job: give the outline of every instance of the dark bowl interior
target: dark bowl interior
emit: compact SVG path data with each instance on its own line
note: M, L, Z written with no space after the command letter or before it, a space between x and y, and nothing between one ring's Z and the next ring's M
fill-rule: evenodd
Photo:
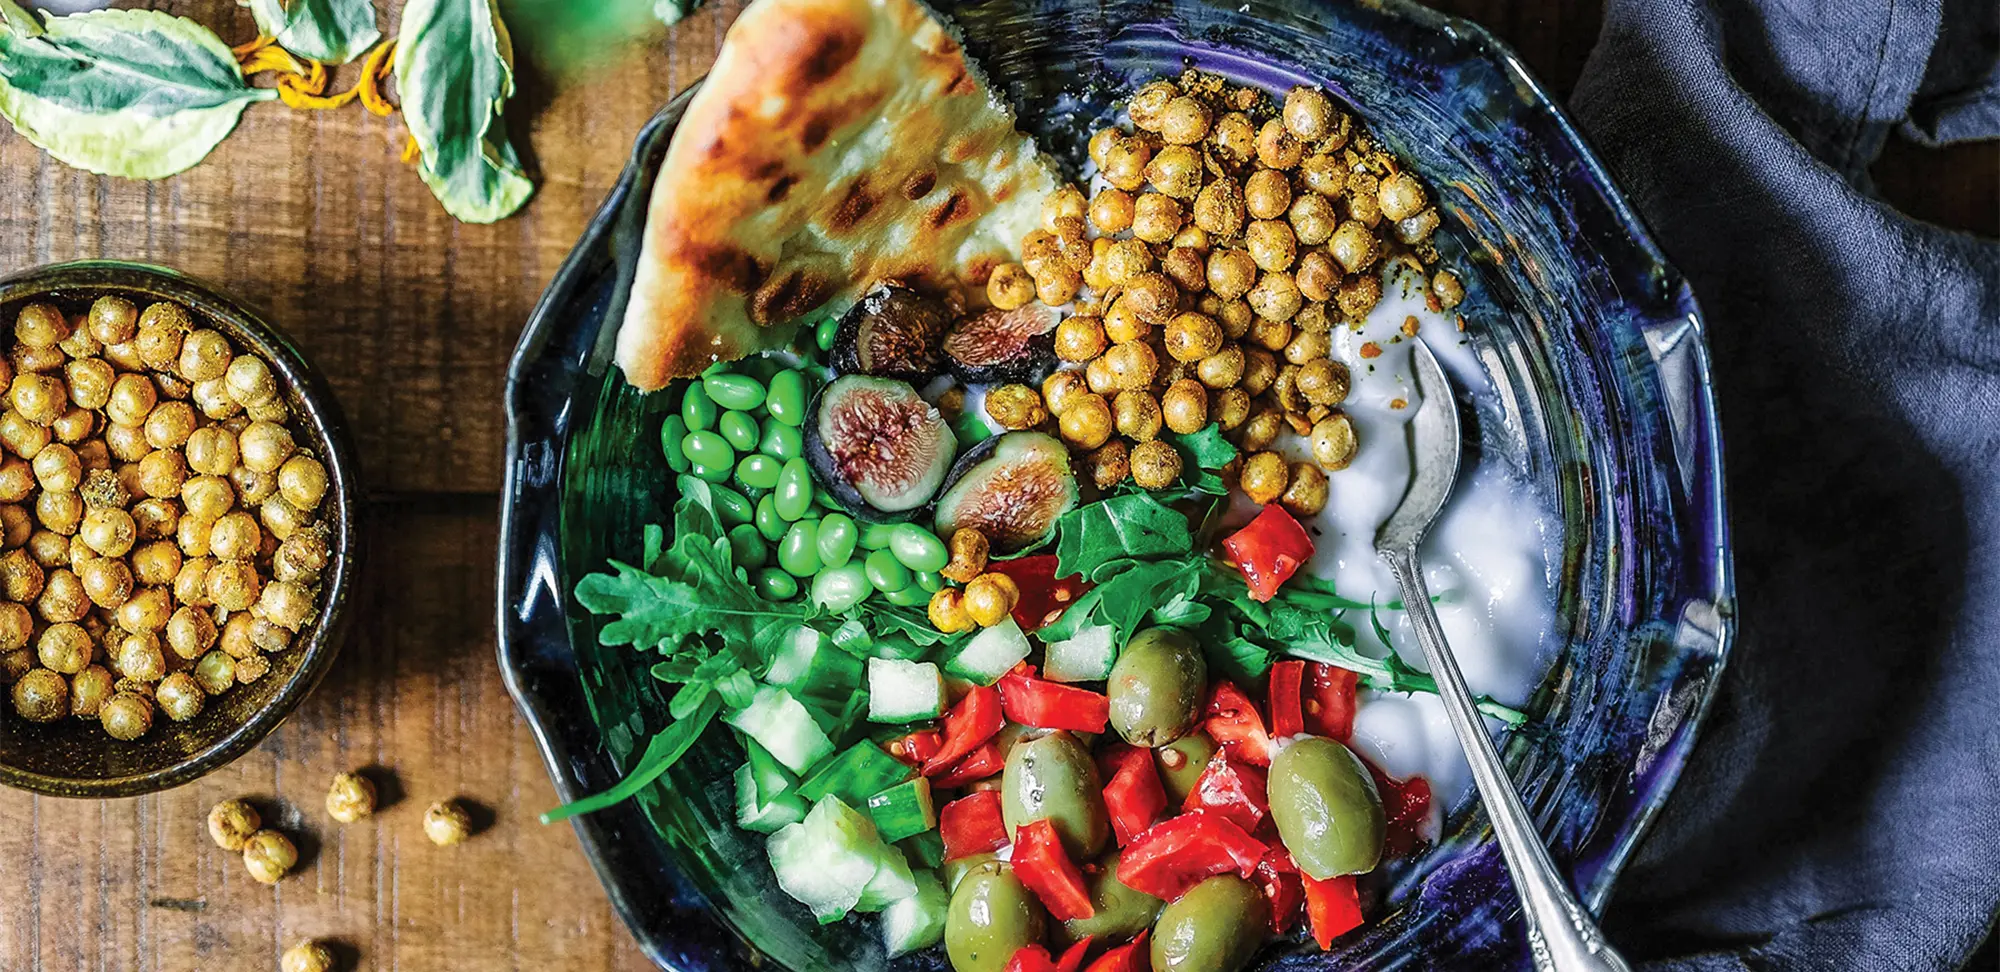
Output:
M1716 433L1700 321L1692 297L1559 109L1510 53L1478 27L1405 2L1133 0L1092 4L1003 1L940 5L1039 143L1074 168L1086 133L1137 80L1192 65L1276 89L1316 81L1342 94L1430 183L1446 216L1447 255L1469 278L1466 317L1494 392L1477 404L1479 447L1537 483L1558 508L1561 527L1557 621L1562 645L1532 702L1536 721L1507 740L1506 755L1526 802L1588 903L1601 906L1621 865L1669 792L1716 684L1734 623ZM575 578L637 548L639 526L662 519L670 488L654 431L672 399L631 393L608 358L653 178L686 94L642 133L630 169L539 306L518 350L510 379L510 460L502 552L501 661L566 799L607 786L665 719L663 695L631 652L596 645L597 623L567 597ZM869 923L820 927L774 887L759 840L732 827L729 744L714 734L670 775L631 803L579 820L576 827L613 900L655 960L670 968L925 968L942 964L936 954L886 961ZM1510 889L1475 799L1452 806L1438 847L1369 881L1373 922L1324 953L1282 942L1263 952L1265 967L1514 966L1525 958Z
M184 304L238 347L261 356L278 376L297 428L303 428L311 438L300 446L314 452L329 469L329 492L322 506L332 554L321 588L317 617L287 651L266 656L273 667L263 678L210 700L197 717L183 724L157 717L150 733L131 743L110 739L97 724L68 718L42 726L6 714L0 722L0 783L48 795L91 798L132 796L178 786L223 766L256 745L295 708L328 670L338 650L346 592L357 562L355 463L348 448L346 426L333 395L289 338L261 317L208 285L169 269L122 262L88 261L41 267L0 280L0 318L9 328L20 306L38 299L65 305L117 293L140 305L166 299Z

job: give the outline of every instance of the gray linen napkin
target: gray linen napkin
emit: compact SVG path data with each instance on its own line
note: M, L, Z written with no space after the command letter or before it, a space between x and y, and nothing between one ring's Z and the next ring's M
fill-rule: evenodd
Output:
M1742 634L1718 704L1676 794L1612 901L1609 928L1633 957L1661 970L1954 970L1988 933L2000 903L2000 244L1910 220L1874 198L1866 169L1894 127L1932 143L2000 136L2000 5L1990 0L1611 0L1605 30L1573 99L1575 114L1697 294L1710 325L1737 550Z

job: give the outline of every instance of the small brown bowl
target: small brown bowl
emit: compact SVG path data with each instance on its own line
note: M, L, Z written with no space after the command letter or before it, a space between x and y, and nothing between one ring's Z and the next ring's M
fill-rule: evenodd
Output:
M19 307L32 300L49 299L65 305L116 293L142 306L165 299L184 305L239 347L263 358L279 378L297 431L302 430L328 469L329 495L321 510L329 530L330 560L321 585L317 616L286 651L266 656L272 667L266 676L211 699L198 716L182 724L158 716L149 734L130 742L111 739L95 721L67 717L48 724L33 724L14 714L10 694L0 706L0 784L48 795L79 798L129 797L179 786L219 768L251 749L288 715L330 669L342 636L342 606L356 566L358 492L346 425L333 394L295 345L276 327L210 285L165 268L115 261L84 261L45 266L0 280L0 334L8 334Z

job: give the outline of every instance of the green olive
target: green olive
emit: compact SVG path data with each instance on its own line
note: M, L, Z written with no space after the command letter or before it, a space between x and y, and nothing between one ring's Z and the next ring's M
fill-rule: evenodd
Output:
M1114 853L1105 858L1098 873L1088 876L1086 880L1093 910L1092 917L1063 921L1061 931L1071 943L1090 935L1101 941L1130 938L1152 926L1163 905L1160 899L1128 887L1117 879L1118 854Z
M1174 806L1180 806L1195 788L1201 775L1218 748L1206 732L1194 731L1154 751L1155 762L1164 787Z
M1027 945L1040 943L1046 922L1042 906L1013 873L1011 865L991 861L973 868L961 879L951 898L944 933L946 951L955 972L1003 972L1015 952Z
M1263 943L1270 927L1267 901L1258 887L1230 873L1205 879L1162 909L1152 938L1151 955L1153 972L1233 972L1244 967Z
M997 861L997 855L992 852L985 852L947 861L940 868L940 877L948 892L955 891L962 879L981 865Z
M1284 845L1302 872L1318 880L1371 871L1380 860L1386 829L1385 815L1380 796L1367 769L1348 748L1335 740L1309 736L1284 747L1273 759L1267 782L1271 816Z
M1206 663L1191 634L1178 628L1148 628L1136 634L1121 652L1107 680L1111 725L1128 744L1149 748L1165 745L1188 733L1200 713L1206 686Z
M1056 731L1037 737L1020 739L1006 755L1001 788L1003 817L1010 839L1020 824L1049 818L1072 859L1094 858L1103 848L1111 832L1103 800L1100 774L1086 747L1068 732Z

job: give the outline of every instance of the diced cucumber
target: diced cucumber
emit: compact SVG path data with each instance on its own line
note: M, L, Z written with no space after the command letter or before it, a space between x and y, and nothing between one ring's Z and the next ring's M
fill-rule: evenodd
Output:
M804 819L808 812L807 803L795 793L783 791L766 791L759 787L752 765L746 761L735 773L737 822L740 827L758 833L772 833Z
M877 842L880 848L877 853L878 869L874 877L864 888L860 898L854 907L854 911L867 912L880 911L894 902L914 895L918 890L912 871L902 852L894 846Z
M799 700L836 716L844 711L863 681L863 660L859 655L841 649L828 637L809 627L801 625L785 643L784 647L773 660L766 674L765 682L789 691Z
M827 643L827 637L809 626L799 625L773 656L765 677L767 683L789 689L802 685L821 645Z
M893 842L935 829L938 824L929 779L920 777L882 791L869 798L867 808L883 839Z
M882 913L882 924L885 947L892 958L930 947L942 940L949 904L949 897L938 877L931 870L914 872L915 893L891 904Z
M1107 679L1116 660L1115 628L1108 625L1093 625L1077 632L1073 637L1046 645L1043 677L1053 681L1068 682L1100 681Z
M869 722L899 724L935 718L942 714L946 700L943 679L938 667L934 663L905 661L883 658L870 658L867 662L869 702Z
M766 848L779 885L788 895L806 905L822 925L837 921L857 906L883 866L882 843L870 821L834 797L818 802L802 822L786 826L770 837Z
M907 857L916 865L932 868L939 867L944 861L944 847L941 831L932 829L905 839L899 842Z
M758 688L750 705L727 716L724 721L762 744L784 767L801 774L834 751L834 744L816 722L807 708L784 689L766 685Z
M990 685L1028 656L1032 648L1030 640L1010 616L999 624L983 629L965 643L946 666L951 673L970 679L981 685Z
M815 765L799 785L799 793L807 800L819 800L830 795L838 797L855 806L863 806L872 796L908 780L913 770L887 753L872 741L864 740Z

